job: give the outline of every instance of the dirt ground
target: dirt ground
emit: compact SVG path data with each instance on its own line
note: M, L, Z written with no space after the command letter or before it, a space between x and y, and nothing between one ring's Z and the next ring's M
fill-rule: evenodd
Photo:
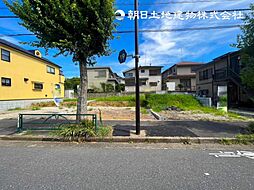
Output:
M88 106L88 113L91 114L97 114L98 118L99 116L99 112L101 111L103 121L104 120L123 120L134 121L135 119L135 108L131 107L94 107ZM3 119L14 119L18 118L19 113L24 114L40 114L61 113L65 114L72 113L76 113L76 109L74 108L66 108L50 107L46 107L39 110L32 111L34 110L28 110L10 111L0 112L0 120ZM141 120L144 121L153 121L156 119L150 114L141 114Z
M207 113L197 113L190 111L163 111L159 113L165 120L188 120L199 121L201 120L206 121L204 120L211 121L242 121L241 119L235 118L230 117L226 116L215 115ZM254 119L249 118L245 118L244 121L254 121Z

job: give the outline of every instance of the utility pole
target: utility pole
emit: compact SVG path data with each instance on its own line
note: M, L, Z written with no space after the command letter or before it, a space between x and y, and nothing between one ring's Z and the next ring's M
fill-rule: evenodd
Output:
M136 80L135 78L136 84L136 135L140 135L140 94L139 77L139 50L138 33L138 18L136 15L135 20L135 72ZM134 10L135 12L138 11L138 0L134 0Z

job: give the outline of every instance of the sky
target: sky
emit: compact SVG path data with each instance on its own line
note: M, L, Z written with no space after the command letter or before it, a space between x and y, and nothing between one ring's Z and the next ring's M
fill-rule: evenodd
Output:
M191 19L186 20L186 15L181 15L180 12L213 11L218 10L244 9L249 7L251 0L153 0L139 0L139 10L159 13L168 11L172 13L177 12L179 17L174 19L174 15L165 15L165 18L157 19L139 19L139 30L161 30L168 29L172 30L177 29L212 27L219 27L212 30L194 30L180 31L158 32L139 32L140 65L163 66L163 70L181 61L190 61L207 63L219 56L228 52L238 50L230 45L236 43L237 35L241 33L240 28L219 28L224 26L243 24L241 19L234 20L232 16L229 20L224 20L222 15L218 15L221 20L205 18L207 19ZM110 47L113 51L112 55L98 58L96 66L100 66L111 67L113 71L122 76L122 72L130 68L134 67L134 60L129 57L125 64L119 64L117 57L119 52L124 48L130 54L134 54L135 50L134 41L134 33L129 33L119 34L114 34L116 38L110 41ZM20 42L30 42L37 39L33 36L8 37L3 35L11 34L30 33L25 28L19 25L20 19L0 19L0 38L7 40L26 49L30 50L36 48L20 44ZM62 56L54 57L58 50L51 49L46 56L44 48L39 48L44 57L61 66L64 73L67 78L79 76L79 67L73 63L71 56L66 57ZM115 6L116 10L122 10L126 13L134 10L133 0L116 0ZM114 21L118 24L117 31L134 30L134 21L127 17L120 21ZM0 16L13 15L6 7L2 1L0 0ZM210 18L210 12L206 15Z

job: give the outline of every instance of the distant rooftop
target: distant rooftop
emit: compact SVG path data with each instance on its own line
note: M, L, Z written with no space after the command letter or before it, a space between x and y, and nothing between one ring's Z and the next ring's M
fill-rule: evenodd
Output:
M140 65L139 70L144 69L148 69L153 68L157 69L156 68L160 69L164 66L141 66ZM134 68L130 68L132 69L129 69L125 71L122 72L125 73L136 69Z
M192 62L182 61L184 62L180 62L175 65L180 66L188 66L197 65L201 65L205 63L197 62Z

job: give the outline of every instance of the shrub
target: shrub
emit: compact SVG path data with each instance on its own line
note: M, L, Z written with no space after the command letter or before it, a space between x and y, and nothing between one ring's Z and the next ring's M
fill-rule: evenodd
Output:
M254 122L253 122L249 124L247 130L248 128L248 132L252 134L254 134Z
M106 90L107 94L109 92L114 92L114 90L115 90L113 85L111 84L106 84Z
M102 126L98 128L97 135L99 137L105 137L112 136L113 128L108 126Z
M74 140L79 138L82 137L88 137L86 136L92 137L96 136L95 129L95 127L93 121L89 120L84 120L79 124L65 124L60 127L58 131L55 132L56 135L59 136L65 137L71 139L69 140Z

